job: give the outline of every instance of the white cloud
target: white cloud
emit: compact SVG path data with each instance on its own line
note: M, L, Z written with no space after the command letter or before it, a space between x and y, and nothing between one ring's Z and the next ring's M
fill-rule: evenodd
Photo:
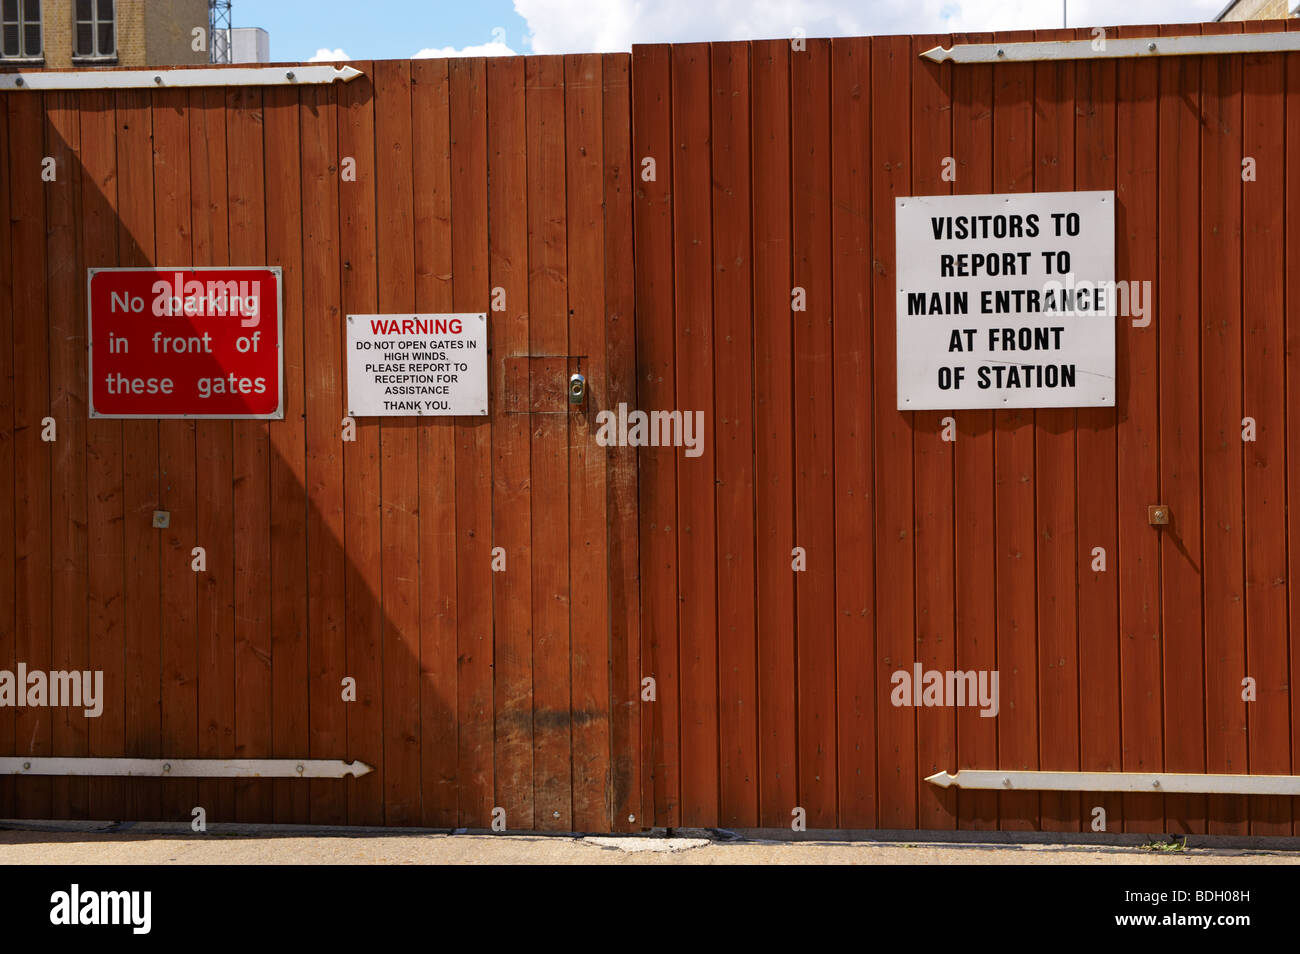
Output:
M470 57L485 56L513 56L518 54L503 42L494 40L485 44L468 46L458 49L450 46L441 48L425 48L414 54L412 58Z
M595 5L586 0L514 0L515 11L528 22L532 53L629 51L631 44L791 37L799 29L808 37L966 32L1059 28L1062 24L1061 0L795 0L605 0ZM1135 23L1177 23L1210 19L1222 9L1224 0L1068 0L1070 27Z
M321 48L306 62L329 62L350 60L351 58L340 48L332 50L325 48Z

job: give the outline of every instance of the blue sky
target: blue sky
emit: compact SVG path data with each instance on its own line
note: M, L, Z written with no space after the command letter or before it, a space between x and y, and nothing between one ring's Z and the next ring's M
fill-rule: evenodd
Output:
M514 11L511 0L469 0L460 3L443 0L371 0L360 4L352 0L232 0L232 26L260 26L269 32L273 61L304 61L321 49L342 49L354 59L409 58L421 49L451 47L458 49L491 42L493 28L503 29L506 44L516 52L527 52L527 22Z
M464 55L627 51L632 44L770 38L928 33L1055 28L1062 26L1062 0L364 0L233 0L233 26L260 26L269 31L272 60L409 58L418 55ZM1068 0L1069 26L1107 26L1128 23L1171 23L1213 19L1226 0Z

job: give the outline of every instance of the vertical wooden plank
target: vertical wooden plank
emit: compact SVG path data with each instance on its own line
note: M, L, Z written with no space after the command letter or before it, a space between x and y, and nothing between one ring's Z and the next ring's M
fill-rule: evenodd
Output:
M795 661L795 577L792 571L792 548L796 545L794 521L794 448L792 395L792 274L790 228L790 43L778 40L753 43L751 53L754 325L756 592L759 743L759 825L785 828L791 822L791 811L798 803ZM875 794L874 778L862 782ZM638 307L639 320L650 320Z
M540 829L571 829L569 669L568 545L561 531L568 528L567 415L555 414L552 402L550 412L531 415L532 562L534 822ZM554 56L525 59L525 110L528 134L528 193L529 354L565 356L568 352L565 216L563 60ZM530 408L548 392L556 396L565 385L566 361L555 358L529 361Z
M201 758L233 757L235 744L234 546L233 427L229 421L200 421L196 423L196 544L205 548L207 569L197 577L198 671L198 747ZM230 265L227 149L226 94L220 89L190 91L190 141L204 143L205 148L190 150L192 239L194 265ZM234 785L230 782L204 780L198 783L198 804L206 809L208 821L231 821L235 819Z
M348 704L348 758L359 758L376 767L374 773L348 782L348 824L375 825L383 823L383 796L386 780L383 752L383 652L379 420L357 420L356 441L344 444L347 674L356 679L357 701ZM356 164L355 181L340 180L338 229L344 315L373 314L377 309L375 170L373 64L358 64L365 75L341 87L338 111L338 148L342 163L351 158Z
M1291 412L1286 414L1287 521L1286 525L1288 569L1287 586L1288 612L1288 637L1290 685L1300 676L1300 646L1296 645L1296 634L1300 632L1300 574L1292 573L1292 568L1300 568L1300 469L1300 413ZM1285 286L1289 301L1296 288L1293 276L1299 274L1300 262L1300 169L1286 160L1285 223ZM1300 156L1300 52L1285 55L1286 131L1284 158ZM1288 411L1300 404L1300 312L1289 308L1284 321L1285 343L1285 395ZM1293 773L1300 764L1300 732L1291 731L1291 764ZM1300 799L1291 798L1293 830L1300 830ZM1291 693L1291 725L1295 726L1300 715L1296 693ZM1300 29L1300 22L1287 20L1288 30Z
M1000 698L999 719L999 767L1017 770L1035 770L1038 766L1037 652L1034 469L1035 432L1032 411L1014 409L995 412L995 499L997 639ZM1030 192L1033 188L1034 158L1034 66L1029 64L1007 64L994 69L994 147L993 186L996 193ZM1001 828L1031 831L1039 826L1039 796L1034 793L999 794ZM1032 39L1031 32L998 33L997 40L1009 42Z
M197 583L191 565L197 540L195 486L195 426L193 421L159 421L160 507L170 513L169 527L161 532L162 638L162 754L173 757L198 756ZM153 177L155 197L155 240L158 265L186 266L192 262L189 121L186 114L190 94L182 90L158 91L153 102ZM191 819L192 808L199 804L197 781L176 779L162 782L162 816L175 822Z
M1242 334L1243 384L1242 416L1255 419L1255 440L1243 443L1245 514L1242 530L1245 542L1246 666L1243 675L1255 679L1256 700L1246 706L1248 731L1248 769L1251 774L1287 774L1290 770L1290 681L1288 677L1286 517L1286 431L1288 408L1285 399L1284 215L1285 177L1285 55L1270 53L1243 56L1242 156L1253 160L1255 177L1242 185ZM1252 834L1290 834L1290 800L1255 796L1248 806ZM1259 32L1266 23L1245 23L1245 33Z
M1146 507L1160 500L1160 352L1163 318L1157 316L1155 302L1144 299L1146 314L1140 325L1117 318L1116 351L1117 387L1117 455L1118 563L1120 647L1121 767L1123 771L1158 771L1163 766L1161 577L1161 535L1146 523ZM1166 103L1160 91L1162 67L1154 61L1116 63L1116 279L1151 283L1152 294L1158 295L1161 287L1159 240L1162 233L1160 215L1164 184L1158 179L1166 156L1163 144ZM1164 801L1160 795L1124 795L1121 801L1123 831L1163 831ZM1120 28L1120 36L1137 35L1132 28ZM1120 825L1108 823L1110 830L1120 830Z
M643 409L670 408L676 388L671 329L673 325L673 160L671 50L667 45L637 46L632 53L632 157L637 176L634 209L635 250L636 356L639 401ZM670 448L643 447L636 453L639 467L642 631L642 677L652 679L654 699L644 703L642 729L644 807L647 827L680 825L679 674L677 660L677 500L675 455ZM531 105L538 95L530 92L530 131L535 128ZM534 194L531 151L529 196Z
M957 440L953 449L955 577L955 666L962 671L996 671L996 554L994 462L994 411L983 409L956 412ZM956 162L955 194L992 193L993 163L993 66L979 65L962 70L962 82L953 85L953 155ZM957 769L997 766L997 719L983 717L978 709L967 707L957 713ZM979 830L997 829L997 793L961 791L958 804L959 826ZM992 34L955 36L954 42L991 42Z
M954 509L955 478L952 442L943 438L945 411L913 412L913 442L916 602L916 644L913 658L927 671L950 672L956 668L954 603L955 596ZM947 194L952 188L943 175L944 164L953 153L951 64L934 64L920 58L920 53L937 45L951 46L951 37L938 35L914 37L912 53L912 155L910 195ZM922 779L955 765L957 712L945 707L924 708L917 711L917 745L918 827L947 829L956 828L957 790L923 784Z
M642 788L648 825L680 825L681 799L677 655L677 473L672 453L661 447L643 447L637 453L642 566L641 589L642 622L641 637L642 676L650 679L653 693L642 718ZM672 60L667 44L632 49L632 158L638 173L633 219L636 232L637 393L643 408L668 407L675 392L676 370L673 366L672 329Z
M424 825L455 827L457 819L456 496L454 420L438 418L419 422L420 564L420 713L422 817ZM413 155L418 158L414 167L415 307L424 313L452 311L452 269L449 105L447 60L439 59L412 62ZM508 808L507 825L517 824Z
M42 165L45 153L45 94L7 96L10 185L10 229L12 281L14 508L14 666L25 665L28 671L49 671L52 660L51 599L51 445L42 438L42 420L50 411L48 300L46 294L46 193L60 186L43 180ZM14 716L15 750L16 755L49 756L52 750L53 718L49 707L19 707ZM28 818L50 817L52 786L50 778L22 778L15 780L15 815Z
M713 258L715 263L712 304L714 313L715 411L711 434L716 453L720 799L718 823L728 826L757 827L758 813L754 535L754 471L751 290L749 51L748 43L711 44Z
M89 660L87 587L88 583L87 520L86 286L80 229L82 180L80 152L79 100L76 93L51 94L47 101L47 155L54 158L59 184L47 187L47 286L50 308L50 415L56 420L58 440L51 446L52 550L52 601L53 669L64 671L93 671ZM87 756L89 722L80 708L54 709L52 751L57 755ZM88 779L54 779L51 811L54 817L88 817Z
M641 680L638 518L638 490L635 447L610 448L608 473L610 622L612 707L611 741L613 830L636 831L653 823L644 817L641 795ZM605 285L607 406L637 408L636 339L632 203L638 169L631 155L630 55L624 54L603 55ZM526 232L520 244L526 248Z
M9 546L0 546L0 666L16 672L14 598L14 454L13 402L14 358L12 349L13 303L11 200L14 180L12 176L8 108L0 111L0 127L5 145L0 151L0 222L5 224L0 230L0 539L10 541ZM0 750L16 755L15 709L7 707L0 710ZM0 778L0 810L6 818L15 816L15 777Z
M344 550L344 474L341 423L344 416L343 321L338 244L340 190L351 183L342 183L338 144L338 86L302 88L299 114L302 161L301 195L303 268L304 398L306 429L307 544L309 701L310 709L309 744L312 758L338 758L348 750L348 708L356 704L342 701L342 681L350 672L347 664L345 591L346 557ZM311 823L346 824L349 780L321 780L310 782Z
M872 38L872 74L873 262L872 288L873 313L881 318L873 324L873 410L874 414L875 522L876 664L879 825L883 828L914 828L917 820L916 718L913 708L891 705L891 682L894 671L910 671L915 653L912 416L896 409L896 365L894 197L909 194L911 169L910 86L912 53L909 38Z
M488 418L463 418L455 421L457 537L456 554L459 758L459 821L462 826L486 827L490 822L493 791L492 663L493 655L491 556L491 432ZM449 65L451 152L453 307L458 312L487 312L489 285L487 195L487 95L485 62L481 59L454 59ZM565 522L549 528L558 541ZM548 700L557 711L567 710L567 691L564 705Z
M1115 408L1080 408L1077 414L1075 473L1077 492L1076 582L1078 589L1079 703L1078 714L1080 733L1079 766L1083 771L1122 771L1119 582L1124 565L1117 538L1117 430L1120 417L1118 396ZM1075 189L1082 190L1116 190L1116 61L1100 60L1075 64ZM1107 830L1118 830L1123 821L1122 796L1109 794L1085 795L1080 803L1083 830L1091 830L1095 807L1105 810ZM1126 244L1126 213L1116 210L1116 245ZM1104 570L1093 570L1096 548L1101 546L1105 559ZM1107 319L1132 329L1130 318L1115 316ZM1090 29L1076 30L1075 39L1092 39ZM1141 277L1117 270L1117 282ZM1117 251L1117 267L1125 254ZM1155 461L1150 448L1147 459Z
M567 224L570 353L588 356L579 363L587 381L587 402L569 413L568 463L570 479L569 544L572 662L573 826L580 831L608 830L611 822L608 788L610 765L610 636L606 451L597 441L596 411L608 407L604 305L604 276L602 80L600 55L565 56L565 72Z
M269 424L270 464L270 539L272 710L271 741L274 758L304 757L309 751L308 581L307 518L308 509L305 436L301 168L298 92L290 89L264 90L264 157L266 181L277 185L266 194L266 263L282 268L283 343L285 419ZM273 820L279 824L310 822L309 787L295 780L281 780L273 785Z
M46 236L55 222L51 221L52 191L60 188L57 182L46 182L38 172L50 151L46 113L52 93L36 97L7 97L13 101L9 111L14 143L11 165L21 186L10 199L15 228L13 263L15 277L13 339L14 359L14 393L16 614L14 625L17 663L25 663L29 671L49 671L54 660L55 638L51 606L53 542L52 447L43 437L44 420L50 413L50 328L56 303L48 293L50 269L58 265L47 257ZM55 710L44 708L19 708L15 725L18 754L53 755ZM49 817L53 801L53 780L32 778L17 780L17 810L28 817Z
M1172 523L1159 531L1163 647L1164 771L1205 772L1205 710L1202 613L1201 449L1200 430L1200 248L1186 237L1200 234L1201 72L1211 58L1160 61L1159 68L1159 233L1161 242L1158 273L1157 322L1160 354L1159 377L1160 500L1152 502L1169 506ZM1205 831L1205 798L1191 796L1165 799L1166 830L1177 833Z
M1202 403L1201 414L1203 491L1201 505L1205 531L1202 558L1204 606L1206 729L1206 771L1214 773L1247 773L1246 707L1241 697L1241 681L1246 672L1244 618L1243 460L1242 421L1242 268L1241 259L1242 57L1215 56L1206 58L1202 71L1201 236L1202 263L1214 263L1211 274L1201 272ZM1247 799L1243 796L1210 796L1208 827L1212 833L1243 834L1247 833ZM1205 26L1205 32L1236 32L1240 24L1223 24L1218 27ZM1184 693L1195 687L1171 683L1165 687L1171 693Z
M90 647L89 668L104 672L104 710L89 726L89 755L120 756L125 752L124 729L125 686L122 665L124 652L123 551L122 422L96 419L86 423L88 590ZM80 92L81 237L85 267L106 267L117 264L117 180L116 119L112 92ZM89 818L120 818L125 816L125 785L123 779L89 779ZM11 443L0 444L0 501L11 500L12 478ZM8 429L11 412L8 384L12 375L0 375L0 429ZM0 605L10 597L12 575L0 566ZM0 325L0 361L6 360L10 338ZM0 505L0 524L12 517ZM3 717L0 713L0 740L5 739ZM0 642L0 660L7 658Z
M135 420L124 422L123 451L125 502L125 592L126 756L153 757L160 755L160 658L161 654L160 611L160 544L157 531L152 526L152 512L159 508L158 422ZM118 133L119 259L122 265L148 265L155 262L153 181L152 164L140 160L151 153L152 128L149 92L118 92L117 97ZM161 780L132 780L127 784L129 817L139 819L160 817Z
M872 303L866 263L872 261L871 136L871 89L870 42L865 37L831 40L831 171L834 427L836 658L838 825L845 828L874 828L876 815L876 761L874 649L875 575L872 529L874 490L872 479L872 390L862 385L872 375Z
M563 829L571 822L569 673L568 550L556 529L569 527L567 476L567 423L561 405L568 348L565 224L565 189L563 61L557 57L525 60L525 112L527 127L528 261L529 336L527 354L540 356L527 359L527 397L518 401L530 412L531 560L531 598L533 681L533 798L536 826Z
M524 104L524 58L514 57L487 60L490 283L504 295L503 310L494 300L489 318L492 352L492 394L489 407L493 423L493 546L504 549L505 569L493 573L495 712L495 804L505 809L507 828L528 829L534 828L533 765L531 585L529 417L508 395L507 368L517 367L528 352L528 235L526 205L517 199L527 194L527 139Z
M674 159L673 271L675 280L674 336L677 375L674 403L650 411L680 409L682 416L702 412L707 423L713 421L713 348L711 214L711 150L709 120L710 69L707 44L677 44L672 49L672 104ZM678 508L678 642L681 671L682 824L707 825L716 817L719 790L718 767L717 661L714 473L716 438L705 438L700 456L688 459L682 449L670 449L677 461Z
M272 752L272 692L270 611L271 601L270 506L270 449L267 421L238 421L233 430L235 596L235 754L241 758L265 758ZM262 89L244 86L227 92L230 255L234 265L263 265L266 261L265 212L267 185L264 181L263 129L264 125ZM237 818L243 821L271 822L273 783L265 780L243 780L235 784Z
M797 656L799 767L799 805L805 809L809 828L830 828L836 825L835 624L835 493L833 465L834 415L831 240L830 41L809 39L806 49L791 53L791 126L793 283L807 295L803 307L793 313L794 420L796 543L804 552L808 568L796 575Z
M1046 770L1078 771L1080 763L1078 612L1077 590L1078 552L1076 461L1077 410L1053 407L1035 411L1034 483L1035 497L1037 605L1040 767ZM1034 70L1034 191L1071 191L1074 187L1075 64L1066 62L1036 64ZM1080 831L1080 796L1075 793L1044 793L1041 797L1041 828L1052 831ZM1070 31L1036 31L1037 39L1060 40L1074 36Z
M380 485L382 501L383 693L383 738L385 771L384 818L387 825L417 825L421 821L419 685L420 628L419 549L418 418L385 418L380 429ZM414 153L410 63L386 60L375 65L376 194L382 218L377 234L380 314L412 311L415 307L413 192Z

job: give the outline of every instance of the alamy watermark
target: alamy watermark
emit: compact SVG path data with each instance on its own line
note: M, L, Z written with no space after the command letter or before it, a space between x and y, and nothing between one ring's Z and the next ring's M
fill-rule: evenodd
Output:
M103 712L103 671L28 671L26 663L18 663L17 672L0 669L0 707L56 707L83 708L83 714L88 718L98 718Z
M74 882L68 891L56 891L51 896L50 924L62 926L93 925L129 925L137 936L151 932L151 892L147 890L119 891L84 891Z
M595 437L597 444L603 447L613 446L654 447L685 447L685 457L695 458L703 455L704 411L658 411L628 410L627 403L620 403L616 410L601 410L594 416L598 427Z
M996 717L999 710L999 674L998 670L956 671L923 670L922 663L914 663L911 671L900 669L891 675L891 702L896 707L908 706L925 707L980 707L980 717Z

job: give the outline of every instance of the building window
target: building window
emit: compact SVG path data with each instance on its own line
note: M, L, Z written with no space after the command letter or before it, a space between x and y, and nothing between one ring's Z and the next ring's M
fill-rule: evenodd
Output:
M112 57L116 56L114 4L113 0L76 0L76 26L74 55L83 58L97 58Z
M0 47L0 54L5 58L38 59L42 57L41 0L0 0L0 14L2 18L2 43Z

